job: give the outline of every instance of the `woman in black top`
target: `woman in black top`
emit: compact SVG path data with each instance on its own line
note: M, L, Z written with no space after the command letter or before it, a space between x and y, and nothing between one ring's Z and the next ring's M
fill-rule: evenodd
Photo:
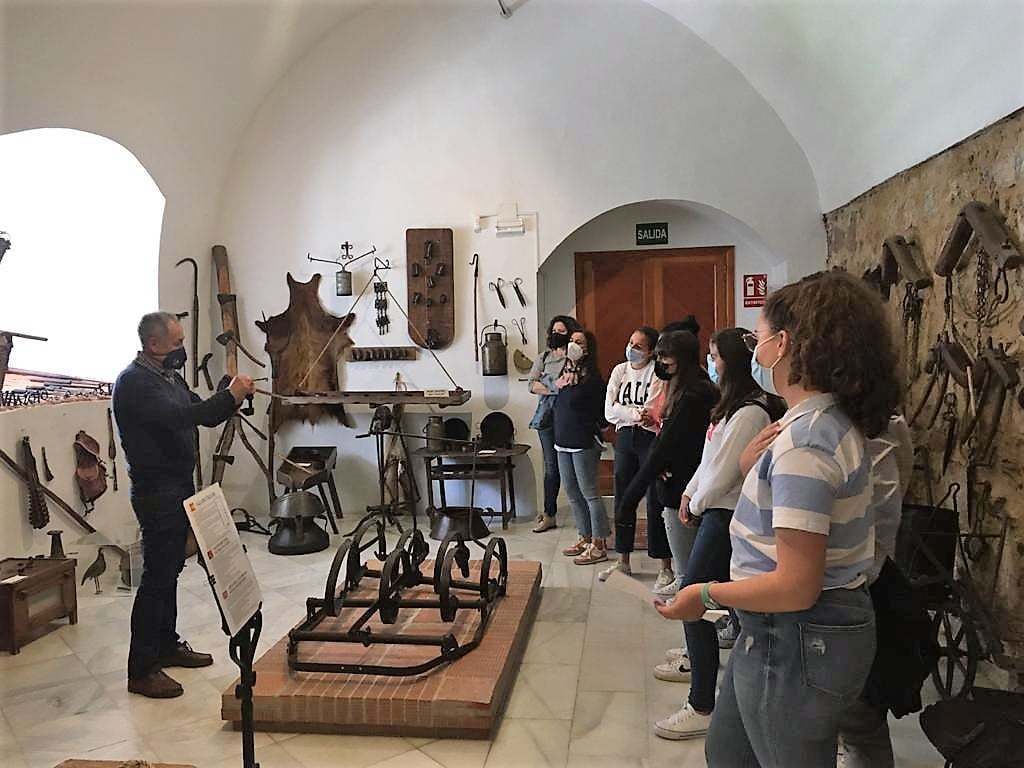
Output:
M602 447L599 434L604 425L604 404L605 384L597 368L597 351L595 335L586 331L577 331L572 334L566 353L566 369L557 382L558 393L554 408L554 435L561 481L566 490L579 532L578 543L562 551L567 556L573 556L575 564L584 565L608 560L606 541L610 528L604 503L598 488L598 470Z

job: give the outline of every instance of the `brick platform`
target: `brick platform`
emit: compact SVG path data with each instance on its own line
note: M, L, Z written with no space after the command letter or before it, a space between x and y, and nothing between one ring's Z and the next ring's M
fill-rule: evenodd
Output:
M540 600L541 565L537 562L512 560L509 564L508 592L494 612L480 646L452 664L443 666L417 678L395 678L381 676L294 672L287 666L287 635L256 661L257 680L254 695L254 714L256 730L314 733L380 734L431 737L491 739L510 694ZM373 646L366 648L359 644L305 643L300 646L300 658L350 662L415 664L435 655L437 649L412 646ZM479 613L461 610L453 624L441 624L436 609L415 611L403 610L397 623L387 628L374 621L370 625L376 632L398 631L431 634L449 630L463 643L471 639L478 625ZM240 727L240 704L231 685L222 695L222 718ZM338 619L326 619L320 627L325 629L349 625L358 609L346 609ZM433 563L427 560L422 569L426 574Z

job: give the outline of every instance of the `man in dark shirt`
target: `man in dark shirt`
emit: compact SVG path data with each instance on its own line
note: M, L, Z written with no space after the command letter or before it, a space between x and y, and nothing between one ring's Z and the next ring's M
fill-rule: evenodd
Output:
M131 502L142 532L143 573L131 616L131 641L128 664L128 691L154 698L172 698L184 693L181 685L162 671L165 666L200 667L212 665L212 656L194 651L176 634L178 576L184 565L189 526L182 502L195 493L192 477L196 461L194 431L198 425L214 427L230 418L247 395L254 393L254 384L248 376L237 376L228 387L204 401L191 391L178 372L186 361L183 329L173 314L158 312L145 315L137 328L143 350L117 378L113 391L113 406L131 479Z

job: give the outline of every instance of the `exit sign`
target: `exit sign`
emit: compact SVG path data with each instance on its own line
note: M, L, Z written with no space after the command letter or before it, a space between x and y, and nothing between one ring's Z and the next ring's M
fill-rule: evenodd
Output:
M645 245L667 245L669 241L668 238L668 225L666 221L665 223L645 223L636 225L636 245L640 246Z

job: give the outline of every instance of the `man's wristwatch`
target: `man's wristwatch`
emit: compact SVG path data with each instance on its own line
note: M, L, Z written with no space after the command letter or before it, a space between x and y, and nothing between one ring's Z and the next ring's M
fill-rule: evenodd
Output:
M710 585L720 583L716 581L710 581L702 585L701 592L701 597L702 603L707 610L723 610L725 607L717 602L710 594Z

